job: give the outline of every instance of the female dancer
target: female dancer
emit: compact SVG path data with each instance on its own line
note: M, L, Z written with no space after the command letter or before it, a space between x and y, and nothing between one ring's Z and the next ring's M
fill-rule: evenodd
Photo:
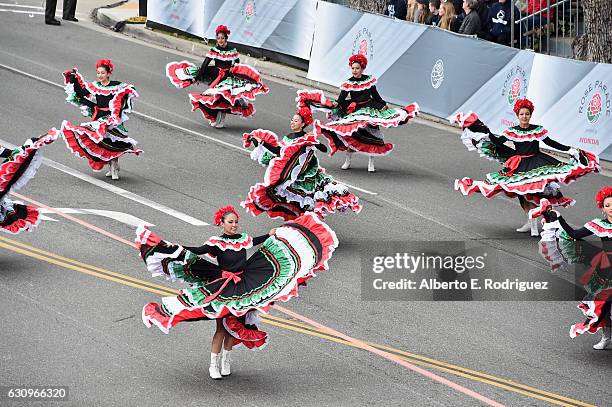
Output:
M611 331L612 317L611 313L612 295L612 264L609 259L612 254L612 186L606 186L599 191L596 196L596 203L603 213L603 217L594 219L586 223L583 228L573 229L558 212L551 210L551 206L545 202L538 208L531 211L531 217L542 215L546 221L545 228L559 230L563 232L554 234L560 239L569 238L579 240L592 235L600 238L602 242L602 248L589 261L589 269L580 280L585 286L587 295L579 305L586 318L584 323L574 324L569 331L572 338L586 332L593 334L601 329L602 335L601 341L592 347L597 350L612 349L612 338Z
M217 330L213 338L209 373L214 380L230 374L229 353L235 341L250 348L261 347L267 342L267 334L256 329L254 318L258 310L266 312L275 301L286 301L297 295L298 285L303 284L318 271L327 269L327 263L338 243L334 232L310 213L254 239L244 233L238 234L238 213L230 206L219 209L215 215L215 224L222 226L224 233L220 236L210 238L202 247L183 247L162 240L143 226L138 229L136 241L142 257L153 276L164 275L173 279L179 278L192 285L177 296L163 298L161 304L149 303L143 309L143 322L149 327L154 324L165 333L182 321L217 319ZM218 266L198 257L195 253L206 254L217 258ZM246 249L261 243L260 249L247 260ZM223 345L221 360L217 359Z
M118 158L126 153L139 154L143 151L134 147L138 143L127 135L127 130L123 124L128 120L128 115L132 110L132 98L139 97L133 85L109 79L115 67L110 60L103 59L96 62L96 71L98 82L86 82L75 67L63 73L68 102L80 108L84 116L91 117L92 121L74 125L67 120L62 123L61 132L69 149L78 157L87 159L90 167L95 171L101 171L105 165L109 164L109 170L105 175L115 180L119 179L119 167Z
M9 197L10 193L23 187L33 177L42 163L42 155L39 149L45 145L51 143L57 139L59 133L54 127L46 135L29 139L21 146L14 149L0 148L0 195L0 230L12 234L17 234L24 230L31 231L40 222L40 214L36 207L13 202Z
M345 185L337 183L320 165L315 153L315 149L326 152L327 148L319 142L313 133L306 133L304 129L313 123L312 112L308 107L301 107L293 116L290 123L291 132L281 140L271 131L259 129L243 135L244 146L248 148L252 143L257 146L250 156L267 168L264 182L251 187L247 199L241 204L249 212L256 216L265 211L270 217L280 217L287 221L293 219L308 211L313 211L322 218L327 214L338 210L343 212L349 209L357 213L362 209L357 197L349 191Z
M216 36L217 44L209 51L200 68L186 61L169 63L166 67L166 75L174 86L180 89L205 80L209 85L207 90L202 93L190 93L189 97L192 105L192 110L200 109L204 117L212 127L224 128L226 113L238 115L244 118L250 117L256 112L252 103L258 94L268 93L268 87L261 82L260 74L252 67L239 63L239 54L236 49L228 46L227 41L230 31L225 25L219 25L216 29ZM214 61L214 66L208 65Z
M559 191L559 183L569 184L578 178L592 172L599 172L599 161L597 156L585 151L575 149L552 140L547 135L548 131L541 126L531 124L530 121L534 108L533 104L527 99L518 99L514 106L514 111L519 120L519 125L509 128L503 132L503 136L496 136L472 113L466 114L460 113L454 120L470 131L464 133L462 140L467 146L477 150L483 156L503 163L503 169L497 172L487 173L484 181L473 180L467 177L460 180L455 180L455 189L461 191L465 196L476 192L490 198L502 193L510 197L517 197L522 208L526 214L538 204L540 199L544 197L552 200L555 205L562 206L572 205L574 201L561 195ZM556 149L568 152L573 158L571 162L566 164L540 151L539 145L540 141ZM528 222L516 231L521 232L531 231L532 236L539 236L537 221L528 218ZM507 141L513 141L514 149L503 144Z
M315 124L317 134L322 134L329 140L332 156L338 149L347 153L342 169L349 169L351 165L351 155L355 152L368 155L368 172L375 172L373 157L388 154L393 148L393 144L384 142L380 126L387 128L394 127L406 123L418 114L419 108L415 102L401 109L393 109L388 106L376 89L376 78L363 73L367 65L367 58L361 54L350 56L349 63L353 75L339 87L341 91L337 102L333 103L333 107L338 108L332 112L333 120L324 124L317 120Z

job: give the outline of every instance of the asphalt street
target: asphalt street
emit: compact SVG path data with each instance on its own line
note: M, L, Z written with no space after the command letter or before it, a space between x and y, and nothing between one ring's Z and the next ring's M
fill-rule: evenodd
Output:
M135 248L51 212L33 233L0 236L0 304L3 310L0 386L69 386L70 398L61 405L245 405L262 406L293 405L316 406L326 405L471 406L479 402L431 379L273 310L261 326L271 335L271 343L261 353L235 349L232 377L214 382L207 376L213 323L183 324L166 336L141 324L141 307L182 286L150 278ZM318 157L329 174L354 187L364 206L360 214L336 214L327 218L340 243L326 272L322 273L284 307L349 336L384 347L393 354L504 405L611 405L612 353L592 350L600 335L569 338L569 327L582 319L576 301L531 296L515 301L494 301L475 292L471 301L368 300L364 298L362 261L373 248L413 245L436 248L440 241L466 242L494 254L498 272L511 278L550 277L535 239L513 231L526 221L517 203L506 199L485 200L482 196L465 197L453 190L453 179L465 176L478 178L498 166L465 150L456 131L419 122L384 132L396 148L390 156L376 160L377 172L367 173L367 159L357 157L350 172L339 169L344 157ZM301 87L264 78L271 92L256 99L256 114L250 121L228 116L225 130L210 128L198 112L191 112L186 90L176 90L165 77L164 68L169 61L193 59L83 24L43 25L43 15L0 11L0 143L20 144L26 139L61 125L62 120L83 121L78 110L64 101L61 72L75 66L89 81L95 78L94 62L101 57L112 59L116 68L112 78L135 84L140 95L127 126L132 137L138 140L145 154L121 159L121 179L114 182L90 170L85 161L72 156L61 139L44 149L46 162L20 195L57 209L131 242L137 222L148 222L166 240L195 246L218 232L211 219L217 206L238 205L253 184L262 180L264 171L241 146L242 133L261 127L286 135L294 108L295 91ZM597 190L611 180L602 174L589 176L563 189L579 203L562 213L576 226L599 215L592 200ZM240 227L252 235L265 233L279 221L243 214ZM561 288L567 287L562 275L551 279ZM21 5L39 7L41 3L20 1ZM247 57L242 62L256 66L258 61Z

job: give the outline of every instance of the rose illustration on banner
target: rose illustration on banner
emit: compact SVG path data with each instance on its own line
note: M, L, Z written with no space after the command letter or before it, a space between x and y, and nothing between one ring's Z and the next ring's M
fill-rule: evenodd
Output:
M606 122L612 114L612 97L611 99L608 84L605 82L600 80L596 80L589 83L585 86L583 94L580 100L578 111L579 115L585 118L588 123L597 126L593 128L601 128L602 122Z
M598 120L601 114L602 108L602 99L601 94L597 92L592 97L586 112L588 121L594 124Z
M367 56L368 50L368 44L367 40L363 39L360 44L359 47L359 53L364 55Z
M255 6L255 1L253 0L247 0L243 7L243 11L240 13L244 15L247 22L254 16L256 15Z
M357 54L357 53L365 55L369 62L368 66L372 62L374 55L372 35L367 27L363 27L363 28L359 30L353 42L352 50L352 54Z
M520 97L521 91L521 83L519 79L515 77L510 88L508 92L508 104L512 106L514 106L515 101Z
M435 62L435 63L432 69L431 76L431 84L434 89L438 89L442 84L444 80L444 65L443 61L440 59Z

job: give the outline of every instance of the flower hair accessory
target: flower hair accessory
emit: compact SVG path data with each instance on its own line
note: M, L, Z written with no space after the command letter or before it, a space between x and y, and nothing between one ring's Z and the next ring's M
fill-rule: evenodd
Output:
M217 210L214 215L214 225L219 226L221 225L223 218L226 214L231 213L235 214L238 219L239 215L233 206L226 206L218 209Z
M365 55L361 54L353 54L349 59L349 66L353 66L351 65L356 62L360 65L362 69L365 69L367 65L368 61Z
M109 74L111 74L114 69L114 66L111 60L107 59L101 59L96 62L96 69L102 67L106 68Z
M525 98L523 99L518 99L515 103L513 109L513 110L517 116L518 115L520 110L524 108L527 108L532 114L534 110L534 106L533 104L529 99Z
M296 111L296 114L300 116L305 126L308 126L313 123L313 115L310 109L306 107L302 107Z
M597 204L598 208L603 208L603 205L606 198L611 197L612 197L612 187L610 186L606 186L601 189L600 189L596 195L595 200Z
M230 33L230 29L226 26L224 25L221 25L217 26L215 31L217 35L220 33L222 33L226 35L227 36L229 36L231 32Z

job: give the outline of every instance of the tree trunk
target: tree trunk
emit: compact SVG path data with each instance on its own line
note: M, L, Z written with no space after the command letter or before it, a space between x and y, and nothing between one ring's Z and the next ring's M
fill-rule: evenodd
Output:
M372 12L382 14L384 13L384 9L386 5L386 0L349 0L348 3L350 7Z
M579 41L584 48L583 53L587 61L597 62L612 63L612 8L610 5L610 0L582 0L585 29L585 35Z

